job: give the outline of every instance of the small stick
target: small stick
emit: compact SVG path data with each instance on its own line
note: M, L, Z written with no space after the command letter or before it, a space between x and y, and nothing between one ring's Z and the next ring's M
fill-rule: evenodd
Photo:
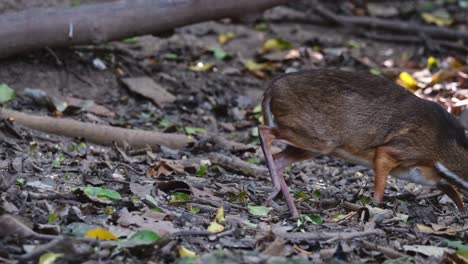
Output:
M361 240L361 245L366 248L372 250L378 251L382 253L387 257L391 259L395 259L405 257L409 257L409 255L399 252L389 247L382 246L363 240L362 242Z
M244 161L239 158L234 156L230 156L219 153L208 153L208 157L212 163L228 168L228 169L240 172L248 176L257 177L255 178L262 177L267 177L268 173L267 169L258 166Z
M275 234L289 240L332 240L330 239L337 240L348 240L363 237L376 235L377 236L383 236L387 233L380 229L373 229L360 232L329 232L325 233L321 232L312 232L308 233L294 232L289 233L285 231L281 230L272 230Z

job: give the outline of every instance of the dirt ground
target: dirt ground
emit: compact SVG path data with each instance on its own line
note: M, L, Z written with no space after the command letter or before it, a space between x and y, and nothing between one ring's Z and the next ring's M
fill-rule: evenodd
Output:
M5 120L0 127L0 169L3 177L0 183L0 214L13 216L35 232L57 237L45 239L31 239L12 236L0 237L0 263L32 263L47 252L63 254L56 263L350 263L440 263L444 254L456 252L453 243L467 244L468 238L468 222L448 197L433 189L393 178L389 179L383 205L373 204L373 171L326 155L287 167L286 178L302 216L299 220L291 220L283 199L279 196L272 205L266 205L265 201L272 189L255 129L260 124L258 107L268 79L283 73L311 68L336 68L344 70L370 72L369 61L379 65L392 60L394 69L413 61L413 70L421 69L431 55L442 61L451 56L466 65L468 55L449 51L429 55L423 44L398 44L359 38L346 30L294 22L274 23L268 19L284 12L284 6L268 11L254 21L234 22L227 20L203 23L180 28L170 37L147 36L95 46L40 50L0 61L0 81L15 90L17 97L7 104L8 108L38 115L50 115L112 126L186 134L198 142L182 149L171 149L163 147L137 149L126 146L101 146L74 139L39 132ZM94 227L103 227L122 241L141 230L150 230L162 236L158 243L148 245L118 246L76 239ZM175 101L162 108L123 85L122 78L148 77L175 96ZM274 69L259 72L246 70L246 60L266 61L259 50L266 41L273 38L281 38L289 41L300 56L284 60L285 52L272 52L270 59ZM59 112L56 103L41 103L31 95L31 89L40 89L57 102L70 98L89 100L106 109L80 108ZM118 192L122 199L112 200L88 196L84 187L99 187ZM225 145L213 142L213 134L248 147L238 150L228 150ZM2 1L0 11L22 9L28 1ZM44 1L26 6L67 5L74 1ZM221 48L233 58L216 58L210 48ZM225 229L218 233L207 232L207 228L216 221ZM221 45L218 36L233 32L234 38ZM316 234L316 237L282 236L285 232ZM425 95L453 94L445 83L441 91ZM224 210L224 221L214 219L221 206ZM214 64L209 70L200 70L192 65ZM233 166L239 158L250 171ZM269 27L264 29L258 26L262 20ZM294 7L296 12L308 12ZM257 211L267 209L266 215ZM45 251L38 245L46 245Z

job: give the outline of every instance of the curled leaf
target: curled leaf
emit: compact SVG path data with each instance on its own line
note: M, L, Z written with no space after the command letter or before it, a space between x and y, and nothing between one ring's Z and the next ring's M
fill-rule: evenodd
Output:
M197 257L197 254L194 252L188 249L183 246L180 247L178 252L180 257L190 257L192 258Z

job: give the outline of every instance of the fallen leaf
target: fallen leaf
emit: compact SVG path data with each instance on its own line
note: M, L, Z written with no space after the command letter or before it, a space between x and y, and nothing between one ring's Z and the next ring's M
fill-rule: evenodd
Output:
M224 226L214 221L212 222L211 222L207 229L207 230L211 232L216 233L222 232L225 228Z
M434 246L418 245L404 245L403 248L406 251L410 251L420 253L426 255L426 256L441 257L443 256L444 252L448 252L452 254L453 250L447 248Z
M198 62L198 63L189 67L190 70L197 72L203 72L211 70L214 66L214 64L208 63Z
M214 57L219 60L228 60L232 58L232 55L226 52L221 48L217 47L213 48L211 48L210 51L212 52Z
M207 130L203 128L193 127L185 127L184 129L186 133L190 135L199 134L206 134L207 132Z
M146 173L147 176L152 177L158 178L162 175L167 176L175 172L180 174L185 172L184 171L184 166L177 161L172 160L159 160L150 165Z
M255 29L259 31L265 31L269 29L269 25L268 24L264 22L259 22L261 23L257 23L255 26Z
M179 256L182 257L187 257L192 258L197 257L197 254L194 252L190 250L189 250L183 246L181 246L178 251L179 252Z
M224 207L221 207L217 209L216 215L214 220L219 223L223 222L225 221L224 212Z
M94 238L100 240L118 240L118 239L115 235L108 231L102 228L98 227L97 228L89 229L91 230L87 231L84 237L87 238Z
M15 98L15 91L8 86L7 84L3 83L4 84L0 84L0 104L3 104Z
M161 108L174 102L176 98L174 95L167 91L167 89L161 85L157 83L152 79L148 77L133 77L131 78L123 78L122 81L128 88L129 90L153 101L155 105Z
M420 15L426 23L435 24L441 27L446 26L450 26L453 22L454 21L450 16L450 15L447 11L443 10L437 10L431 13L424 12Z
M249 213L255 216L265 216L269 214L269 213L272 209L271 207L261 206L256 206L248 205L248 209Z
M407 89L412 92L414 92L419 88L415 79L407 72L402 72L401 74L400 72L399 78L397 81L397 83Z
M139 231L134 234L129 238L120 242L118 246L129 248L129 247L133 247L145 245L151 245L157 243L161 238L158 234L152 231L148 230L143 230Z
M41 256L39 259L38 264L51 264L55 263L55 261L59 258L63 256L63 254L55 253L46 253L42 255Z
M121 200L122 199L121 195L117 192L113 190L108 189L99 187L87 186L89 187L83 187L79 189L90 199L90 200L107 204L112 202L113 201Z
M273 39L268 39L262 46L260 50L262 52L266 52L276 50L283 50L292 49L293 47L292 43L290 43L290 42L280 38L271 38Z
M218 36L218 40L220 44L224 44L226 43L235 37L235 34L232 32L226 32L228 33L223 33Z
M422 224L416 224L416 229L417 227L418 232L423 233L433 234L440 235L448 235L453 236L455 235L462 230L461 228L447 227L436 230L432 227L427 226Z

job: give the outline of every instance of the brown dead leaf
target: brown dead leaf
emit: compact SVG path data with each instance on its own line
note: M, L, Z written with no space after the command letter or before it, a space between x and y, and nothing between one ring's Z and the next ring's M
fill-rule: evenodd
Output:
M435 224L431 224L432 227L421 224L416 224L416 228L418 232L439 235L447 235L454 236L459 232L463 230L461 228L449 227Z
M159 160L154 163L148 168L147 173L146 173L148 177L152 177L157 178L162 175L167 176L175 172L178 173L184 173L184 166L180 163L178 161L166 160Z
M96 104L94 101L90 100L84 100L76 98L70 97L66 97L65 101L68 105L68 107L73 107L81 109L99 116L110 117L115 117L115 113L110 110L107 108L101 105Z
M268 245L262 253L269 256L286 256L288 252L288 250L286 244L287 241L284 238L277 236L273 242Z

